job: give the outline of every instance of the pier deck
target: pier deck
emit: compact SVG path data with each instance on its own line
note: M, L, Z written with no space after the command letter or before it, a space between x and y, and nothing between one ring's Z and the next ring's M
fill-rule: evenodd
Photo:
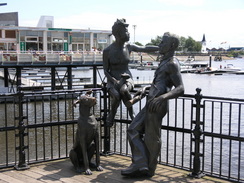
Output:
M69 159L60 160L37 164L32 164L28 170L21 171L17 171L13 169L4 169L0 170L0 183L7 183L5 182L14 183L19 183L26 182L24 183L47 182L72 182L76 183L87 182L123 182L129 183L144 182L176 182L209 183L215 183L220 182L225 183L230 182L219 179L213 178L208 176L198 179L193 179L187 176L190 172L162 165L158 165L155 176L151 178L129 178L121 176L120 171L128 166L131 162L130 158L118 155L113 155L111 156L101 156L101 164L104 169L105 170L101 172L93 171L93 175L87 176L89 175L79 174L75 172L71 163Z

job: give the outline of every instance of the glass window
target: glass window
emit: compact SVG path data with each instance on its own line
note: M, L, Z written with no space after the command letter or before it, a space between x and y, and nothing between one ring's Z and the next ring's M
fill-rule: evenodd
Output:
M76 32L73 33L72 31L72 37L84 37L84 33Z
M26 36L38 36L38 31L26 31Z
M85 33L85 38L90 38L90 33Z
M20 31L20 36L26 36L26 31Z
M63 38L54 38L53 37L52 42L63 42Z
M25 36L20 36L20 41L23 42L25 41Z
M26 42L38 42L38 37L26 37Z
M4 43L0 43L0 48L1 52L3 50L5 50Z
M72 42L84 42L84 37L72 37Z
M15 30L5 30L5 38L16 38L16 35Z
M68 37L68 32L64 32L64 37Z
M0 38L2 38L2 30L0 30Z
M39 37L39 42L43 42L43 37Z
M52 50L55 51L62 51L63 49L63 44L57 43L53 43L52 46Z

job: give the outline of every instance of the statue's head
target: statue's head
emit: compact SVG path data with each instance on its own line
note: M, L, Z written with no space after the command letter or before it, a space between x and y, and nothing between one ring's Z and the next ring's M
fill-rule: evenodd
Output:
M112 34L116 37L114 38L118 38L118 37L123 39L124 37L125 41L129 41L129 37L130 39L128 29L129 24L126 24L126 20L124 19L117 19L117 20L112 27Z
M179 37L176 35L169 32L165 32L163 36L162 41L164 40L164 37L167 38L168 42L169 45L170 43L171 48L175 50L176 49L178 48L179 44Z
M91 96L92 92L92 90L88 90L90 91L87 91L85 95L81 95L79 98L80 107L91 107L95 105L97 101L96 102L96 98Z

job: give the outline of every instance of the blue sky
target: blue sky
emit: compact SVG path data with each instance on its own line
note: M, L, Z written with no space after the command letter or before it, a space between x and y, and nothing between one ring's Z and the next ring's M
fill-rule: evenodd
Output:
M150 42L151 38L155 38L157 35L161 36L164 32L169 31L184 37L190 36L197 41L201 41L204 33L207 41L207 47L225 48L239 46L244 46L244 31L243 27L244 7L244 0L125 0L121 1L115 0L48 0L35 1L31 0L0 0L0 3L7 3L7 6L0 6L1 13L8 12L19 12L19 26L36 27L39 19L42 15L54 16L54 26L57 28L97 29L110 30L117 18L125 18L130 25L129 30L131 37L131 43L135 40L144 44ZM134 36L134 30L132 25L136 25ZM224 44L220 43L227 42Z

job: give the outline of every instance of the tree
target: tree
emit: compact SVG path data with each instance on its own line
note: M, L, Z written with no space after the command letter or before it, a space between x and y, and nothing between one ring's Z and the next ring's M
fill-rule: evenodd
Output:
M193 52L197 52L201 51L202 47L202 46L201 42L198 42L196 41L191 37L190 36L187 38L181 36L179 39L180 39L180 43L178 48L177 51L184 51ZM146 44L147 45L153 45L158 46L160 43L162 39L162 36L158 36L154 39L151 39L151 42Z
M158 36L154 39L151 39L151 42L146 44L147 45L153 45L158 46L160 43L162 39L162 36Z
M178 48L177 51L184 51L185 50L186 38L181 36L180 39L180 43Z
M143 46L144 45L139 42L135 42L135 44L139 46Z
M195 41L192 37L189 36L188 39L186 39L184 48L189 52L195 51L199 52L197 51L201 51L202 46L200 42Z

